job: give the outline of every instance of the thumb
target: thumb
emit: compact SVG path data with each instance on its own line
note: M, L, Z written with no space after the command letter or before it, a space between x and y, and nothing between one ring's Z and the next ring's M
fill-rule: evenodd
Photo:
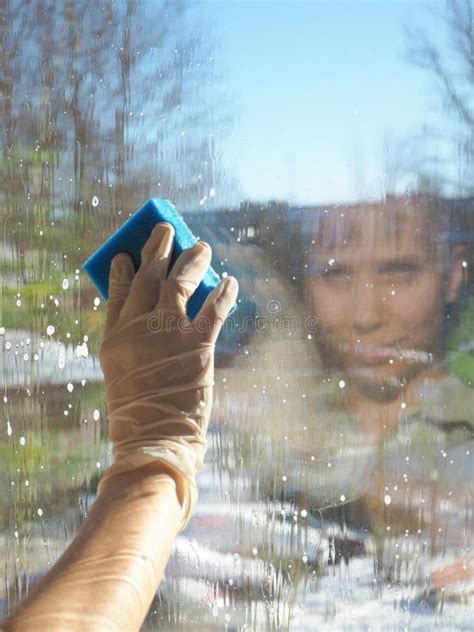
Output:
M221 329L231 309L237 298L239 287L236 277L229 276L222 280L219 284L206 298L199 312L196 316L192 323L195 330L201 335L204 342L215 343Z

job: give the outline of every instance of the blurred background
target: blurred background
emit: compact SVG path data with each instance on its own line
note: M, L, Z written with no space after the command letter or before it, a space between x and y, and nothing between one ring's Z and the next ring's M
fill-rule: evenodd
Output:
M471 274L474 200L474 7L470 0L422 1L311 1L63 0L0 0L0 406L0 550L3 563L0 612L9 612L70 543L92 503L101 473L111 462L99 355L106 305L81 267L86 258L151 196L172 200L196 235L212 244L215 270L239 278L239 309L225 325L217 347L215 400L206 467L200 475L200 504L188 530L181 536L143 629L153 630L375 630L469 629L472 582L468 553L472 530L473 310ZM397 292L396 309L373 311ZM387 362L401 366L399 373L384 373ZM377 254L391 251L390 263L381 264Z

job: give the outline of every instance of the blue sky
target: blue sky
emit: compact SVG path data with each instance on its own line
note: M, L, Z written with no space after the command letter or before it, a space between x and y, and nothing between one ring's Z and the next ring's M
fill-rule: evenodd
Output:
M427 8L434 3L410 1L332 2L273 1L267 2L216 0L202 3L200 8L211 16L219 43L219 64L224 72L224 86L236 118L233 136L228 138L223 148L224 159L239 181L241 196L256 199L290 199L297 203L318 203L344 201L381 195L386 187L386 164L384 147L394 148L418 133L424 124L442 121L437 93L431 76L408 62L405 25L416 25L433 29L433 20Z

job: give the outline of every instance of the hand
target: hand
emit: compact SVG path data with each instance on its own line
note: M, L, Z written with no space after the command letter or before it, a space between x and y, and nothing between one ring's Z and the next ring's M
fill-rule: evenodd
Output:
M209 296L192 323L186 318L186 303L200 282L211 261L211 249L206 243L199 242L181 254L167 276L175 229L170 224L161 223L156 226L142 250L141 266L135 275L132 259L123 252L113 258L110 277L106 324L103 341L99 351L99 359L103 371L109 419L109 431L115 462L105 473L99 484L99 494L113 476L152 464L164 464L173 474L183 511L181 530L186 525L197 497L195 474L202 468L206 446L206 434L211 412L215 341L237 295L238 285L234 277L226 277Z

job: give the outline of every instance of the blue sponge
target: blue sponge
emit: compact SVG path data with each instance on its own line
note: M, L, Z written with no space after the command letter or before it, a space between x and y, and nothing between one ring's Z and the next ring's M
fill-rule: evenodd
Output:
M160 222L167 222L173 225L175 231L175 235L169 270L183 250L193 246L197 240L180 215L168 200L151 198L138 210L85 261L82 267L90 277L104 300L108 300L108 290L111 262L114 256L120 252L127 252L132 258L137 271L141 262L141 250L156 224ZM210 265L201 282L189 300L187 306L187 314L190 320L196 316L206 297L220 283L220 277ZM235 303L230 312L234 312L236 308Z

